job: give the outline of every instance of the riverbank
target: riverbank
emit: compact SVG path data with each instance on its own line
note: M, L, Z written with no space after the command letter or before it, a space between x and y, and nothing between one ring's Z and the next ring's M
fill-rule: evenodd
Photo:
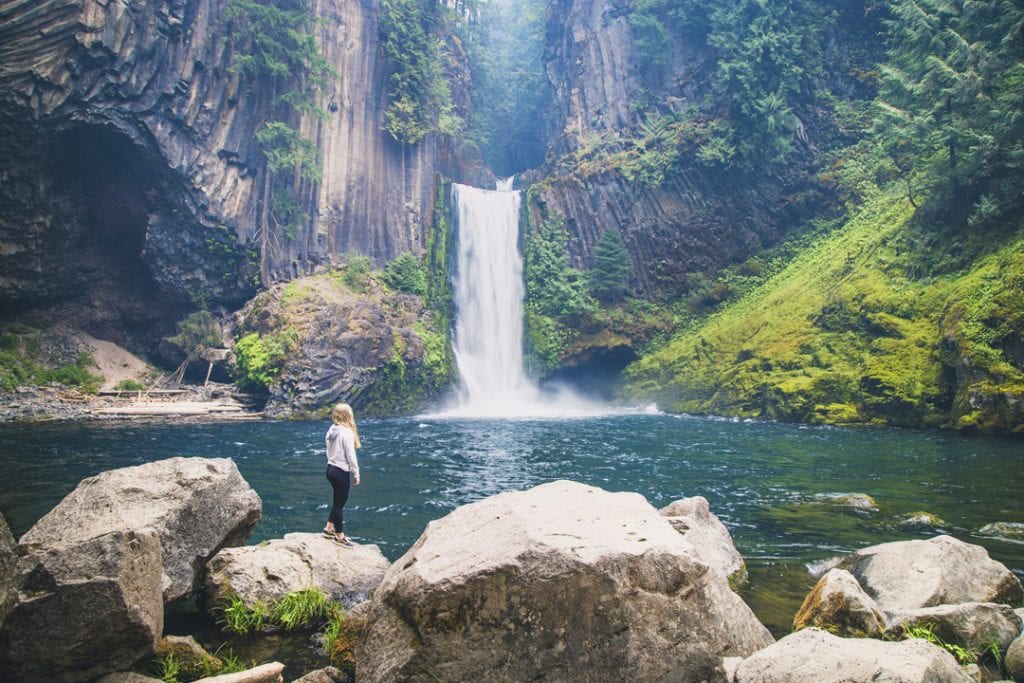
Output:
M94 395L63 386L38 387L32 386L20 386L12 392L0 392L0 422L45 422L129 419L153 419L171 417L194 418L210 418L220 420L247 420L260 419L262 414L254 397L241 393L232 385L211 383L206 386L181 385L166 389L131 391L101 391Z

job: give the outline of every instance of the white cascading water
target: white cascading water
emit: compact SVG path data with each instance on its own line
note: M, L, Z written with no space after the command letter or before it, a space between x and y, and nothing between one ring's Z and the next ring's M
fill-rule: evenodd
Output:
M486 190L458 184L452 185L452 201L458 231L457 276L454 293L457 312L453 345L462 383L461 403L445 414L462 417L504 417L555 416L589 411L586 403L568 392L545 394L526 376L523 361L523 310L524 288L521 256L518 249L520 194L512 189L513 178L498 182L496 191Z
M498 182L497 190L490 191L458 184L452 186L453 207L458 230L457 270L458 276L454 291L457 315L453 346L463 386L462 405L454 411L462 415L488 417L518 413L537 400L537 391L525 374L522 352L524 286L522 276L522 263L518 249L520 193L511 190L513 178Z

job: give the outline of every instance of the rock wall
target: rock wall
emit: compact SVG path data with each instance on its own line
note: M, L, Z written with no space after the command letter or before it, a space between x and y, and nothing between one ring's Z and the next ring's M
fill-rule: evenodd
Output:
M381 262L406 251L422 251L432 217L434 177L439 157L448 158L434 138L413 146L397 144L382 131L388 65L378 47L378 0L313 0L322 51L339 75L323 96L327 119L308 117L299 128L320 146L324 180L298 188L307 219L294 237L264 235L259 226L269 187L255 132L273 106L269 89L239 77L232 68L234 43L223 15L227 0L0 0L0 303L12 311L66 304L65 319L74 311L88 330L105 338L117 338L108 328L145 328L175 316L201 291L211 303L235 307L256 292L261 267L265 279L286 279L354 250Z
M577 267L592 267L594 246L602 233L617 226L632 256L637 290L649 295L678 288L683 278L692 272L709 274L779 239L794 221L820 211L827 198L808 171L815 154L809 141L803 141L786 167L756 174L710 169L698 163L693 150L685 151L682 171L655 189L647 189L615 172L582 173L567 156L582 150L603 135L627 134L643 120L644 112L635 106L648 92L656 94L671 110L680 111L713 95L710 80L715 61L708 47L678 35L666 46L667 66L656 74L642 69L627 16L628 0L556 0L548 7L547 71L553 90L555 124L550 134L547 178L538 186L532 208L537 219L554 213L566 218L573 261Z

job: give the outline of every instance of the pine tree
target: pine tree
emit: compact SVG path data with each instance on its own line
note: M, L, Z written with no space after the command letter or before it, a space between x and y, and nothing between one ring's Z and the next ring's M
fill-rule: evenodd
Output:
M909 183L908 158L924 169L937 160L953 201L959 197L965 180L993 171L1006 150L1019 146L1022 67L1022 26L1024 11L1019 0L984 2L968 0L894 0L888 25L889 62L881 67L881 85L874 130L884 138L888 152Z
M595 298L603 302L612 302L621 300L629 291L628 282L633 270L631 258L618 229L612 227L604 232L595 248L595 266L590 275L590 289Z

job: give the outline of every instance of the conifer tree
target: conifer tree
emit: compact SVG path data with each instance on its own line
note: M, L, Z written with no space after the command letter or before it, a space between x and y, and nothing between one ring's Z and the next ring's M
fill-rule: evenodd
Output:
M620 300L629 292L628 281L633 269L631 259L618 229L613 227L604 232L595 248L595 266L590 275L590 289L594 297L603 302L612 302Z
M969 0L895 0L890 9L888 63L881 67L881 88L874 128L898 168L908 174L907 159L914 159L918 168L927 167L935 158L940 166L936 170L946 177L952 201L960 196L964 181L995 171L998 164L1012 161L1005 153L1019 147L1022 96L1022 26L1024 11L1019 0L996 0L988 3Z

